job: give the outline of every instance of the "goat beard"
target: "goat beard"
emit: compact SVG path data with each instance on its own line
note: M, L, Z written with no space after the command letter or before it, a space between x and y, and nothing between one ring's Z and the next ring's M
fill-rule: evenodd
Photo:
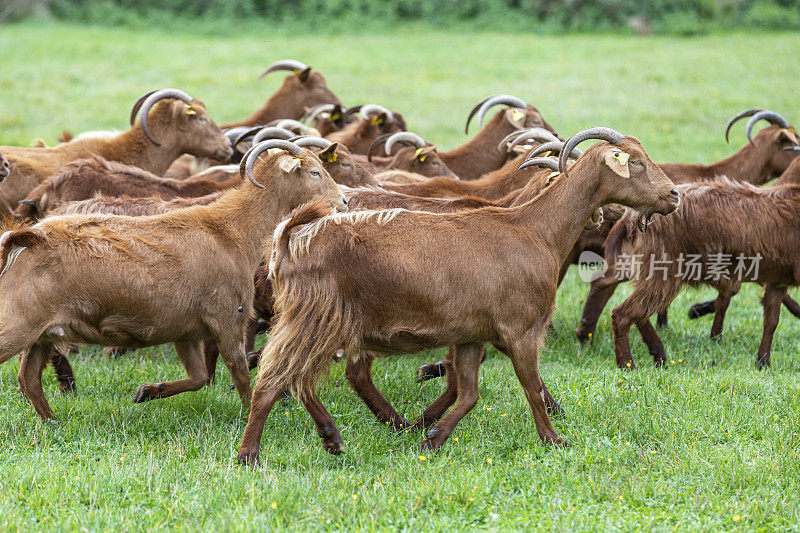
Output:
M636 221L636 227L639 232L643 234L646 233L648 226L652 223L651 218L654 213L651 211L644 211L639 214Z

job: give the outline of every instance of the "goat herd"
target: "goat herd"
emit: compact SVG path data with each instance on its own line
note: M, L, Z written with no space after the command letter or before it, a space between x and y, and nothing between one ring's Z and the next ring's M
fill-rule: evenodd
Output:
M187 378L138 386L135 403L200 389L212 379L220 353L249 416L239 452L240 463L256 462L265 421L275 403L288 388L312 415L325 448L334 454L343 451L341 436L314 389L332 362L345 358L347 381L379 420L396 428L429 428L422 446L438 449L478 400L478 370L489 342L510 358L533 414L538 433L545 443L565 445L548 418L561 409L539 375L539 344L550 325L558 287L568 267L588 251L604 255L608 268L592 284L577 337L589 341L602 310L620 281L635 280L635 290L612 314L616 360L621 369L634 369L628 337L631 324L636 325L657 366L665 363L665 350L649 318L656 313L664 324L668 306L683 284L708 284L720 291L717 300L692 306L691 316L715 312L712 336L719 336L727 307L743 281L765 286L763 332L756 363L769 366L771 343L782 303L800 317L800 308L785 292L800 281L800 137L778 113L754 108L736 115L727 126L747 116L747 143L731 157L710 165L654 164L638 139L601 126L587 129L563 140L534 107L511 95L494 95L478 103L470 114L482 128L470 141L445 153L409 131L400 113L374 104L346 108L328 88L322 75L296 60L281 60L264 72L291 71L265 105L241 122L218 128L202 102L175 88L152 91L135 102L127 131L68 134L56 146L0 147L0 199L7 209L0 245L0 363L21 352L18 378L23 393L43 420L54 417L42 388L42 371L50 361L63 391L76 390L68 353L81 344L98 344L117 351L173 342ZM371 361L382 354L405 354L450 345L446 361L419 368L417 380L446 376L446 390L411 424L398 414L371 381ZM260 324L270 326L270 340L260 354L251 350ZM582 153L576 146L589 139L601 140ZM249 368L259 365L258 376L251 391ZM762 119L770 124L753 135L753 126ZM483 124L490 108L505 106Z

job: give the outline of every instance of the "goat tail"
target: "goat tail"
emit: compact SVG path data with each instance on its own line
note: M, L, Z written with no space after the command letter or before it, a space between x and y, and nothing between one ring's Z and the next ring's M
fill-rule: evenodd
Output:
M314 279L310 282L298 283L290 282L274 284L276 321L270 333L270 340L261 353L256 389L280 387L290 388L298 399L308 398L313 393L320 378L329 371L331 362L341 349L346 354L355 353L358 325L351 308L338 291L333 280Z

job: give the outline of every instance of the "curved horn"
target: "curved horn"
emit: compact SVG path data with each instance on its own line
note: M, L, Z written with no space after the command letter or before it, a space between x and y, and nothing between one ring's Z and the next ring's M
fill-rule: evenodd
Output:
M275 127L288 129L293 131L297 130L297 133L307 134L311 132L311 128L299 121L292 119L282 119L277 121L274 125Z
M344 121L347 122L350 117L354 114L358 114L363 106L364 105L357 105L345 109L344 114Z
M751 116L764 110L760 108L752 108L747 110L746 110L739 113L730 119L727 124L725 132L725 139L728 144L729 142L729 133L734 123L742 118Z
M299 61L291 59L283 59L273 63L258 77L259 81L269 73L282 70L295 72L304 70L308 68L308 66Z
M330 114L334 110L335 106L334 104L320 104L309 108L305 111L303 115L302 120L306 120L312 122L316 119L316 117L322 113L326 113Z
M156 146L160 146L160 143L156 141L150 132L147 123L147 119L150 109L159 101L163 99L170 98L178 99L188 104L192 102L192 98L186 93L177 89L161 89L151 93L145 98L140 107L140 121L142 129L145 134ZM135 113L133 113L131 118L135 121Z
M594 127L579 132L575 134L566 141L559 157L559 171L566 175L566 165L567 159L572 150L580 143L590 139L595 139L604 140L614 144L618 144L622 142L623 138L622 134L610 128L602 127Z
M545 157L541 158L533 157L535 158L526 159L518 168L518 170L522 170L531 166L545 167L557 172L559 171L558 162L554 159Z
M255 145L265 140L274 139L280 139L287 140L296 136L295 132L279 127L263 127L254 135L252 144Z
M376 104L368 104L361 106L359 112L362 118L368 119L370 114L379 114L383 113L386 114L388 122L394 122L394 117L391 111L384 107Z
M253 184L258 187L264 189L265 187L256 181L253 175L253 168L255 161L262 152L274 148L279 148L287 151L292 155L296 157L302 154L302 149L298 146L285 140L272 139L256 144L244 155L240 164L240 174L246 175ZM244 173L242 173L242 167L244 167Z
M482 126L483 119L488 110L493 106L502 104L523 109L527 108L527 104L519 98L512 95L498 94L487 98L473 108L468 117L465 129L465 133L468 133L469 125L472 118L477 112L479 127Z
M529 159L535 157L540 154L550 151L554 152L554 154L560 154L564 147L564 142L556 140L551 142L543 143L532 150L527 154L526 159ZM582 151L577 148L573 148L569 156L575 159L579 158L582 155Z
M505 137L498 146L498 150L510 152L515 147L529 140L535 140L542 143L559 141L558 138L549 131L543 128L531 128L523 130L518 130ZM505 145L511 141L509 145Z
M402 143L409 144L418 148L424 148L426 145L425 141L417 134L410 132L396 132L386 139L384 149L386 156L391 155L391 151L394 144L399 142Z
M235 146L237 139L245 132L250 130L251 128L247 126L238 126L223 130L223 134L229 139L231 146Z
M390 134L382 134L372 142L368 150L368 161L371 162L371 158L373 154L375 149L379 146L385 143L386 140L394 134L388 133Z
M325 138L314 136L302 136L300 137L296 137L290 141L296 145L302 147L309 147L307 146L315 147L323 149L330 147L333 143Z
M135 120L140 108L141 108L143 102L151 95L157 91L150 91L139 98L134 104L131 111L130 118L130 124L132 127L135 123Z
M774 125L778 125L782 128L789 128L788 122L780 115L774 112L766 110L762 110L752 116L748 121L746 125L746 136L752 145L753 141L751 135L754 125L760 120L765 120Z

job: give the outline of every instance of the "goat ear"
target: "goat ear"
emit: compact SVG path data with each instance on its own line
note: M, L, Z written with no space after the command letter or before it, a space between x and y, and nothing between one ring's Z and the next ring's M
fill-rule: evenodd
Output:
M430 145L417 149L415 153L415 157L418 161L423 162L425 161L428 155L436 150L436 145Z
M379 113L381 114L374 116L371 120L371 124L381 126L386 123L387 117L386 113Z
M298 76L301 82L305 83L309 78L311 71L311 67L308 67L298 73Z
M785 142L789 142L797 144L800 140L800 137L798 137L798 134L794 127L788 127L790 128L780 130L779 141Z
M515 129L519 129L524 127L526 117L526 113L524 110L517 108L510 108L505 111L505 118Z
M338 159L338 155L336 151L338 147L338 143L333 143L318 154L320 159L329 163L333 163Z
M615 173L624 178L630 178L630 172L628 164L629 154L618 149L614 148L610 148L603 152L604 163L612 169Z
M287 155L282 157L279 162L279 167L284 173L289 174L293 172L299 168L302 162L302 159Z
M187 129L190 117L196 115L197 111L194 106L187 104L177 99L172 105L173 107L173 116L179 130L183 131Z

